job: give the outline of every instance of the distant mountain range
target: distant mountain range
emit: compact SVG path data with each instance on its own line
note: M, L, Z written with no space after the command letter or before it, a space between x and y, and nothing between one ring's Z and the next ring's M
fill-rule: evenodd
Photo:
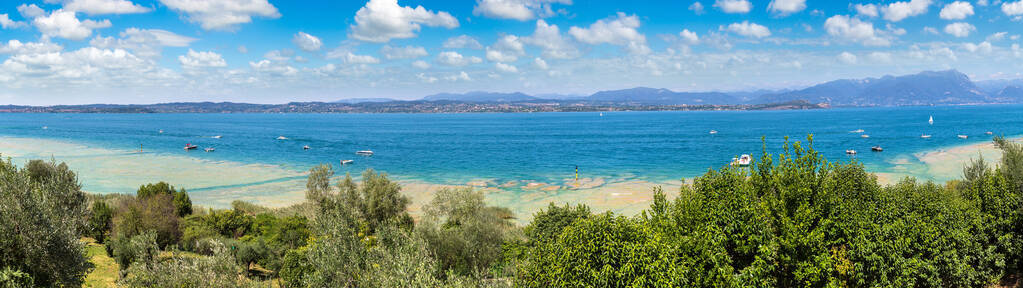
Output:
M781 103L796 101L826 104L832 106L899 106L1009 103L1023 103L1023 80L997 80L974 82L966 75L955 70L941 71L927 71L916 74L899 76L885 76L878 78L836 80L802 89L777 91L765 90L746 92L678 92L667 89L640 87L618 90L601 91L587 96L550 94L542 95L529 95L522 93L471 92L462 94L446 93L431 95L415 101L448 101L478 103L507 103L557 101L576 101L590 104L611 105L735 105ZM349 101L342 103L359 103L372 101Z

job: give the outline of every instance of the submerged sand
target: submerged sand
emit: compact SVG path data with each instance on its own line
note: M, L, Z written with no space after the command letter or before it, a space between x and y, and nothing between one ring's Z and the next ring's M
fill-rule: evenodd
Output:
M282 207L303 201L307 172L276 165L207 160L192 156L154 153L91 147L70 142L30 138L0 137L0 153L20 165L31 159L54 159L65 162L77 172L85 190L91 193L134 193L140 184L164 181L188 190L196 205L215 207L229 207L232 201L241 200L272 207ZM655 187L661 187L670 199L677 195L683 181L653 181L633 176L616 178L590 177L553 181L479 179L463 183L432 183L416 179L395 178L402 186L402 192L412 199L411 211L417 215L437 191L444 188L469 187L483 191L489 204L507 207L515 213L520 221L528 221L534 213L550 204L579 203L589 205L594 212L608 211L631 215L649 207ZM917 153L895 158L886 172L876 174L882 183L889 184L910 176L926 180L945 181L960 177L962 169L972 159L982 156L991 163L997 162L1002 154L989 142Z

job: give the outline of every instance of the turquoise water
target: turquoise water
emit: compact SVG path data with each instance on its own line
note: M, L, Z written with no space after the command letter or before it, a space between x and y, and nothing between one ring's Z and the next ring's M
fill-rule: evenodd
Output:
M1008 136L1023 135L1023 106L1012 105L874 108L785 111L632 112L578 113L456 114L0 114L0 136L43 138L125 151L143 149L152 153L274 165L301 172L318 163L333 164L337 170L356 172L371 168L410 179L442 184L463 184L471 180L490 179L497 183L512 180L554 182L573 177L576 165L583 177L656 181L690 178L713 168L721 167L740 154L761 152L761 136L766 137L769 151L777 153L787 135L795 141L814 133L814 146L830 160L849 160L845 149L859 150L856 158L874 172L890 172L896 162L914 161L912 154L945 147L989 141L986 131ZM87 190L102 191L104 183L84 181ZM369 158L354 155L357 150L373 150L376 154ZM925 179L945 180L948 176L913 175ZM199 150L183 151L185 143L199 144ZM872 145L884 146L884 153L869 152ZM355 164L338 167L341 159L353 159ZM871 138L861 138L855 131L862 128ZM215 153L203 153L204 147L216 147ZM957 139L958 134L970 135L968 140ZM933 135L932 139L920 139L921 134ZM926 123L929 116L934 116L934 125ZM274 139L284 135L288 140Z

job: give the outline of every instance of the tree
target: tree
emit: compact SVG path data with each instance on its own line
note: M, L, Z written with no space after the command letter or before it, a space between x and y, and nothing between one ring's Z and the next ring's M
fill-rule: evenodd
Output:
M429 205L424 208L425 214L422 222L418 229L426 240L432 253L437 257L442 272L450 270L459 275L469 275L484 274L495 264L501 261L503 242L511 239L509 231L514 227L509 218L510 212L503 208L486 206L483 194L470 188L461 188L453 189L445 188L438 191Z
M571 225L576 221L590 217L591 213L589 207L583 205L571 206L567 204L563 207L557 206L550 202L548 209L535 213L533 219L525 229L525 234L533 246L541 243L556 240L557 238L565 228Z
M192 203L187 193L183 188L179 191L169 184L163 181L154 184L152 183L140 186L137 192L136 198L143 200L153 196L164 195L171 196L175 209L175 212L178 217L183 217L192 213Z
M178 218L177 210L174 205L172 195L161 193L139 198L129 198L121 200L114 214L114 237L130 238L154 230L157 234L157 242L161 248L178 242L181 238L181 231L179 227L180 218Z
M112 227L113 210L103 200L96 200L93 204L89 218L88 225L88 235L93 238L99 243L104 243Z
M192 203L185 189L181 189L180 191L173 193L173 201L178 217L184 217L192 213Z

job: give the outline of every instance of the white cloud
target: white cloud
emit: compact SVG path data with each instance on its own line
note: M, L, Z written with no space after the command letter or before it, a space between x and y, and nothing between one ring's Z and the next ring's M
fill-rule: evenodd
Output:
M517 67L515 66L503 63L497 62L496 64L495 62L495 67L498 71L508 73L517 73L518 71Z
M1008 34L1008 32L997 32L990 35L985 39L988 41L1000 41L1004 39L1005 39Z
M587 28L582 28L574 26L569 29L568 33L574 37L578 41L589 44L599 44L604 43L622 46L631 53L636 54L645 54L650 52L645 36L636 29L641 25L638 16L634 15L629 16L619 11L616 18L601 19L592 24Z
M163 47L186 47L198 39L176 34L169 31L157 29L148 29L128 28L118 35L122 38L106 37L101 36L91 39L90 45L100 48L120 48L132 51L135 55L146 58L159 56Z
M52 52L17 54L10 57L0 65L0 74L7 74L14 77L37 78L42 77L49 79L56 78L58 82L67 79L83 79L77 83L84 83L88 81L100 81L104 79L119 78L115 81L123 82L127 79L136 79L147 74L150 69L150 63L122 49L101 49L94 47L85 47L71 52ZM64 83L65 86L71 83Z
M685 29L678 34L687 45L693 45L698 43L699 39L698 35L694 32L689 31L688 29Z
M39 54L52 53L61 51L63 47L57 44L47 41L49 40L44 39L40 42L30 42L24 43L16 39L11 39L6 44L0 43L0 54Z
M700 15L704 13L704 5L699 2L695 2L689 6L688 9L689 10L694 12L695 14Z
M1017 1L1015 2L1004 2L1001 7L1003 13L1009 16L1023 15L1023 1Z
M547 17L555 14L550 5L556 3L571 5L572 0L477 0L477 4L473 11L473 15L481 15L493 18L512 19L522 21L532 20L537 17Z
M396 59L412 59L427 56L428 54L427 50L423 47L415 46L393 47L389 45L384 45L380 50L380 54L384 56L384 58L391 60Z
M744 21L740 23L732 23L726 27L722 26L721 30L727 30L740 35L753 38L762 38L770 36L771 34L770 30L766 27L755 23L751 23L747 21Z
M248 53L248 49L247 47L243 45L239 45L237 48L237 50L239 53L246 54Z
M486 59L495 62L513 62L517 61L518 57L525 54L524 46L517 36L511 35L506 35L499 38L493 45L486 47Z
M27 5L26 4L22 4L17 7L17 9L22 16L26 18L34 18L43 16L47 13L35 4L31 4Z
M858 14L865 17L877 17L879 14L877 5L873 4L855 4L854 7Z
M407 6L400 6L396 0L370 0L366 5L358 10L355 17L355 24L350 26L350 37L358 40L381 43L396 38L400 39L416 37L422 25L452 29L459 26L458 20L446 12L442 11L434 13L420 6L414 8Z
M993 45L989 42L985 41L977 44L971 43L963 43L963 49L972 53L979 52L986 54L993 52Z
M452 37L448 39L443 43L442 47L449 49L460 49L464 48L473 49L482 49L483 47L476 39L468 35L459 35L461 36Z
M202 51L198 52L191 49L190 48L187 54L178 56L178 60L184 68L220 67L225 67L227 64L220 54L210 51Z
M784 16L799 12L806 8L806 0L772 0L768 6L768 10L777 14L778 15Z
M869 57L873 62L882 63L889 63L892 61L890 53L882 52L872 52L869 56Z
M114 14L130 14L145 13L151 11L151 9L138 5L126 0L64 0L63 7L64 10L75 11L91 15Z
M932 0L913 0L906 2L894 2L881 8L881 11L884 16L883 18L892 22L898 22L906 18L923 14L927 12L928 8L932 3Z
M446 76L445 79L449 81L470 81L472 80L469 75L466 72L462 71L458 74L450 75L451 76Z
M430 64L425 61L421 60L416 60L411 63L412 66L419 69L428 69L430 66Z
M841 52L837 57L839 61L845 64L855 64L857 61L857 57L854 55L848 52Z
M747 0L716 0L714 6L717 7L726 13L741 13L739 14L748 13L752 8L752 3Z
M256 71L273 75L284 76L290 76L295 75L300 71L295 68L280 62L265 59L257 62L249 62L251 68Z
M867 46L886 46L890 45L890 41L878 35L878 32L874 29L873 24L843 15L836 15L827 19L824 26L829 35L848 41L857 42Z
M466 57L456 52L452 51L446 51L438 54L436 61L437 63L448 66L454 66L458 67L482 62L482 59L474 56Z
M9 14L0 14L0 28L7 29L19 28L27 26L28 25L24 22L16 21L11 20L8 15Z
M927 26L923 28L923 32L929 34L935 35L939 35L940 33L941 32L937 29L936 28Z
M534 59L533 65L538 69L544 70L548 70L549 68L548 64L547 63L544 59L538 57Z
M379 59L370 55L359 55L348 52L343 58L345 63L352 64L375 64L380 62Z
M76 16L74 11L68 11L60 9L53 11L49 16L41 16L33 19L33 25L44 35L52 37L59 37L72 40L81 40L90 36L93 29L107 28L111 26L110 20L104 20L100 21L88 20L80 21Z
M524 43L541 48L543 57L554 59L566 59L579 57L579 52L576 46L564 37L562 35L557 25L549 24L542 20L537 20L534 32L531 36L520 38Z
M252 17L256 16L275 19L281 16L276 7L271 4L266 0L204 0L200 1L194 0L160 0L164 5L171 9L185 14L188 21L195 23L199 23L202 28L206 30L233 30L237 29L238 25L252 22Z
M966 18L974 14L974 10L972 5L968 2L962 1L956 1L951 3L950 3L943 7L939 14L941 19L950 20L961 20Z
M320 50L322 46L322 42L319 38L301 31L293 36L292 42L301 49L305 51L311 52Z
M955 23L949 24L944 28L944 32L948 34L952 35L956 37L967 37L973 31L977 29L974 26L968 23L962 22L957 22Z

